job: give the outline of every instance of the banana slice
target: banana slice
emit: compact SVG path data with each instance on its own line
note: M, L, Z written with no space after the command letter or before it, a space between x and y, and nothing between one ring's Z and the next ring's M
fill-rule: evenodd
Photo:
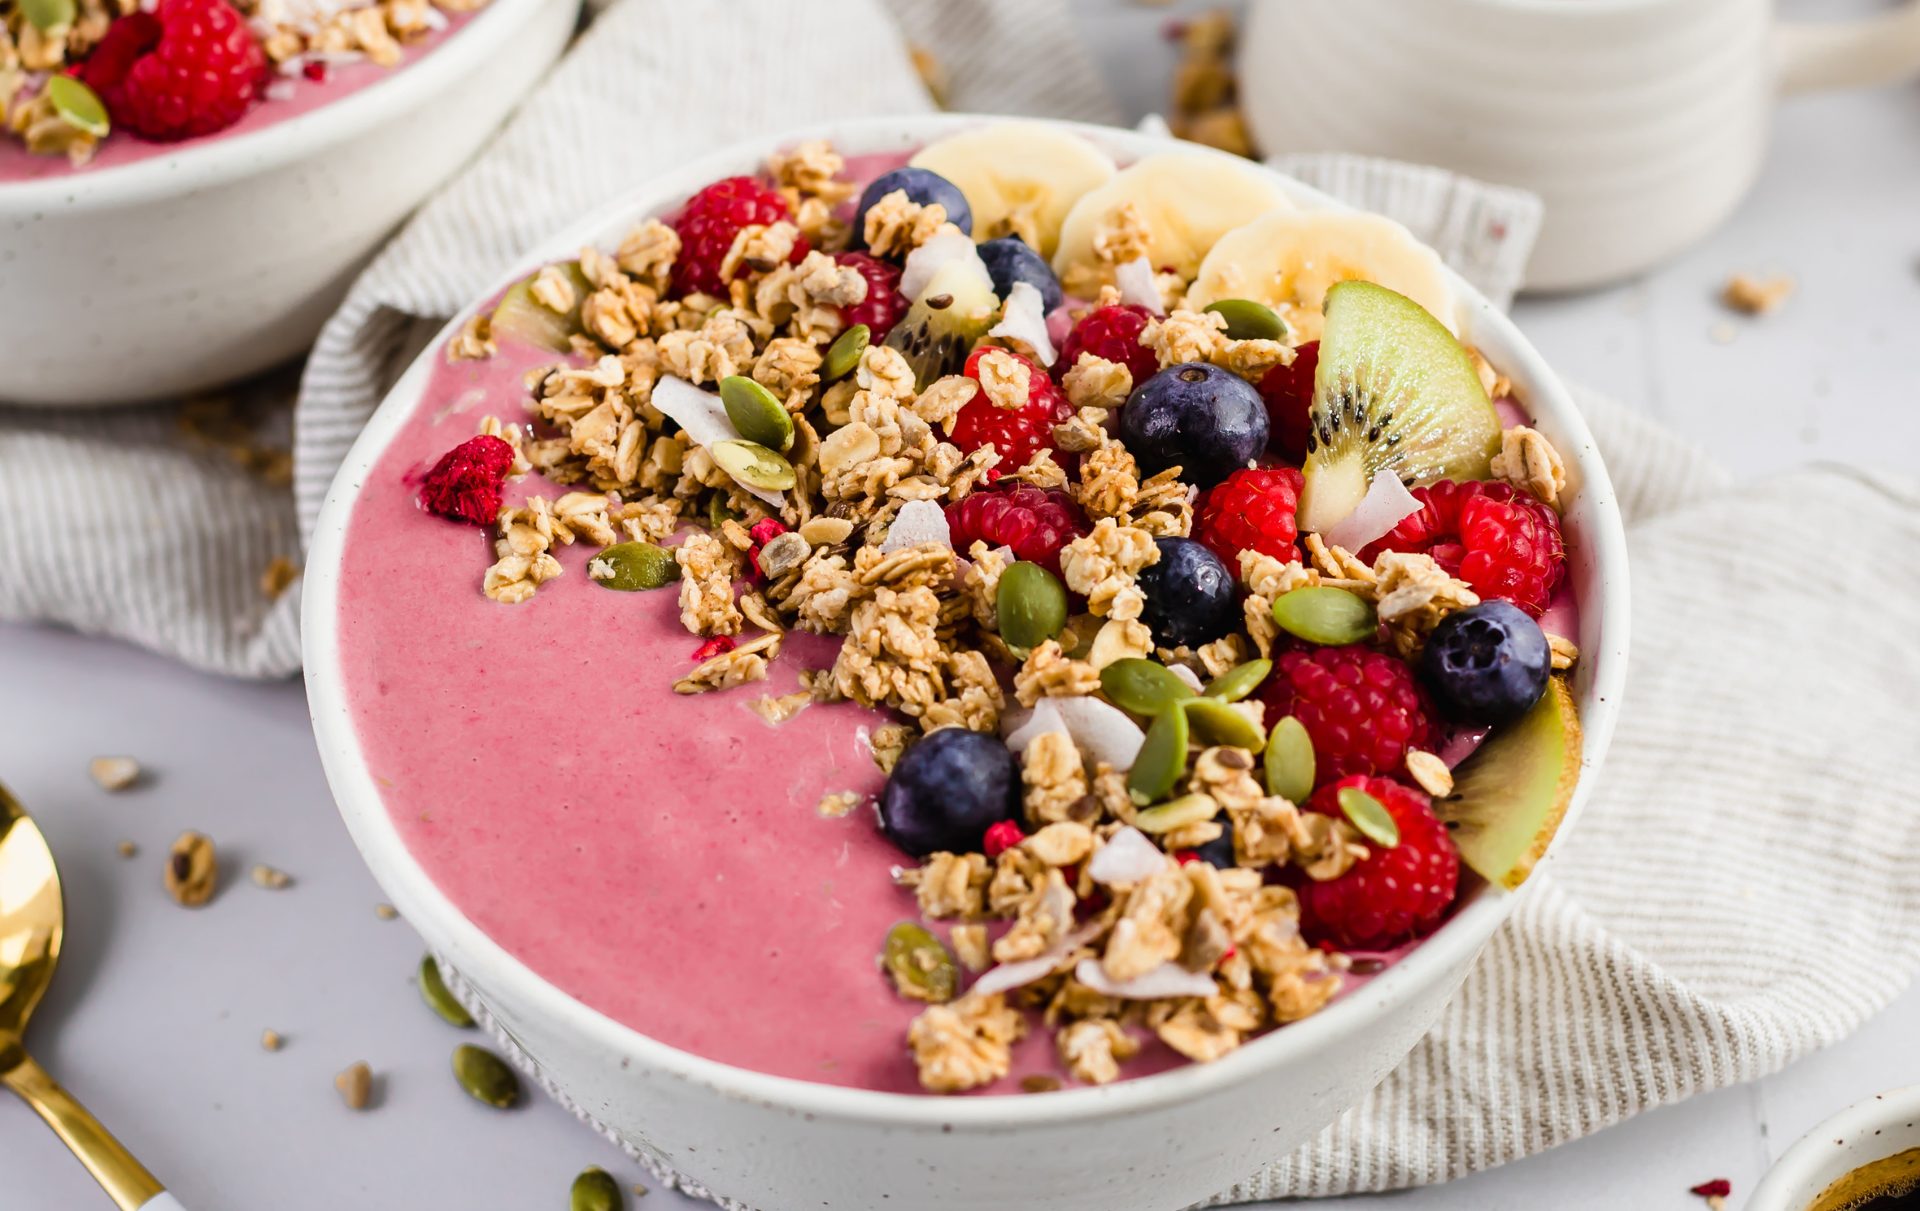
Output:
M1039 123L1013 121L968 130L928 144L913 157L910 165L936 172L961 189L974 213L973 236L980 242L1017 233L1044 257L1052 255L1064 217L1082 195L1108 181L1117 172L1113 159L1082 137Z
M1170 152L1151 155L1118 172L1103 185L1084 194L1065 217L1053 266L1069 290L1084 289L1089 280L1109 280L1109 268L1094 251L1096 237L1113 225L1121 209L1131 204L1135 218L1145 226L1148 259L1155 269L1170 268L1190 280L1221 235L1271 211L1293 207L1275 178L1227 158L1198 152Z
M1379 284L1412 299L1457 333L1456 301L1440 258L1397 222L1366 213L1289 211L1264 215L1222 236L1205 259L1184 304L1195 310L1227 297L1250 299L1274 307L1293 328L1296 341L1317 340L1323 324L1322 310L1327 289L1339 281L1358 279Z

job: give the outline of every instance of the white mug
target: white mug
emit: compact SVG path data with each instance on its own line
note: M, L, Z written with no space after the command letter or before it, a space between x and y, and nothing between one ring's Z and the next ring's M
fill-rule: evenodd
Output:
M1810 25L1777 22L1770 0L1251 0L1239 57L1242 102L1256 142L1267 152L1345 151L1426 163L1537 192L1546 200L1544 227L1526 279L1531 288L1554 290L1602 285L1655 266L1707 233L1731 212L1755 179L1765 153L1773 104L1782 92L1894 82L1920 69L1920 0L1857 20Z

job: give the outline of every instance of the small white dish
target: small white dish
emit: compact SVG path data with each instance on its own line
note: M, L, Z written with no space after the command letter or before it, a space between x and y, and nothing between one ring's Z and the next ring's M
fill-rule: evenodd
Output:
M1743 1211L1807 1211L1827 1188L1842 1177L1868 1164L1920 1147L1920 1084L1876 1095L1845 1110L1813 1128L1777 1160L1746 1203Z
M80 172L0 184L0 402L39 405L120 404L172 397L226 383L284 361L307 348L362 266L407 214L472 155L558 57L577 20L579 0L495 0L430 54L357 91L253 133L185 142L168 154Z

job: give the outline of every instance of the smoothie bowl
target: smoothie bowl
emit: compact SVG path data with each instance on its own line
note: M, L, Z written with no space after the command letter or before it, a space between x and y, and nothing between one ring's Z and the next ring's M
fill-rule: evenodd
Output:
M0 292L0 402L98 405L161 398L220 384L285 360L307 346L359 267L402 218L474 152L558 55L574 24L578 0L159 0L0 0L0 219L8 268Z
M308 689L323 762L349 828L382 885L498 1024L574 1105L657 1161L748 1206L1175 1207L1216 1192L1298 1145L1381 1078L1423 1033L1581 803L1611 734L1627 652L1624 539L1606 473L1566 392L1507 321L1404 231L1230 156L1106 128L948 117L843 124L739 147L664 178L552 242L452 324L401 380L343 466L316 529L304 600Z

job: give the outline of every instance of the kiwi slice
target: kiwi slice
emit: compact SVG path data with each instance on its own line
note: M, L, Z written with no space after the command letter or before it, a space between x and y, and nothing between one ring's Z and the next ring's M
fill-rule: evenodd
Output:
M490 315L490 328L494 337L507 337L556 353L571 352L571 338L584 332L579 307L594 290L575 261L559 265L572 287L575 300L573 308L567 312L555 312L534 298L530 290L537 274L516 283L506 291Z
M960 372L975 343L983 337L995 321L1000 304L990 285L965 261L958 258L937 268L906 314L888 334L885 344L901 352L914 370L919 388L923 389L940 377Z
M1489 461L1499 447L1502 426L1469 355L1447 329L1417 302L1376 284L1356 280L1338 283L1327 291L1298 521L1303 531L1323 532L1345 518L1359 504L1379 469L1390 469L1411 486L1442 479L1477 480L1489 477Z
M1454 772L1454 792L1435 805L1467 865L1491 883L1518 888L1544 854L1562 820L1580 774L1582 734L1574 702L1563 677L1553 677L1539 701L1521 719L1497 731Z

